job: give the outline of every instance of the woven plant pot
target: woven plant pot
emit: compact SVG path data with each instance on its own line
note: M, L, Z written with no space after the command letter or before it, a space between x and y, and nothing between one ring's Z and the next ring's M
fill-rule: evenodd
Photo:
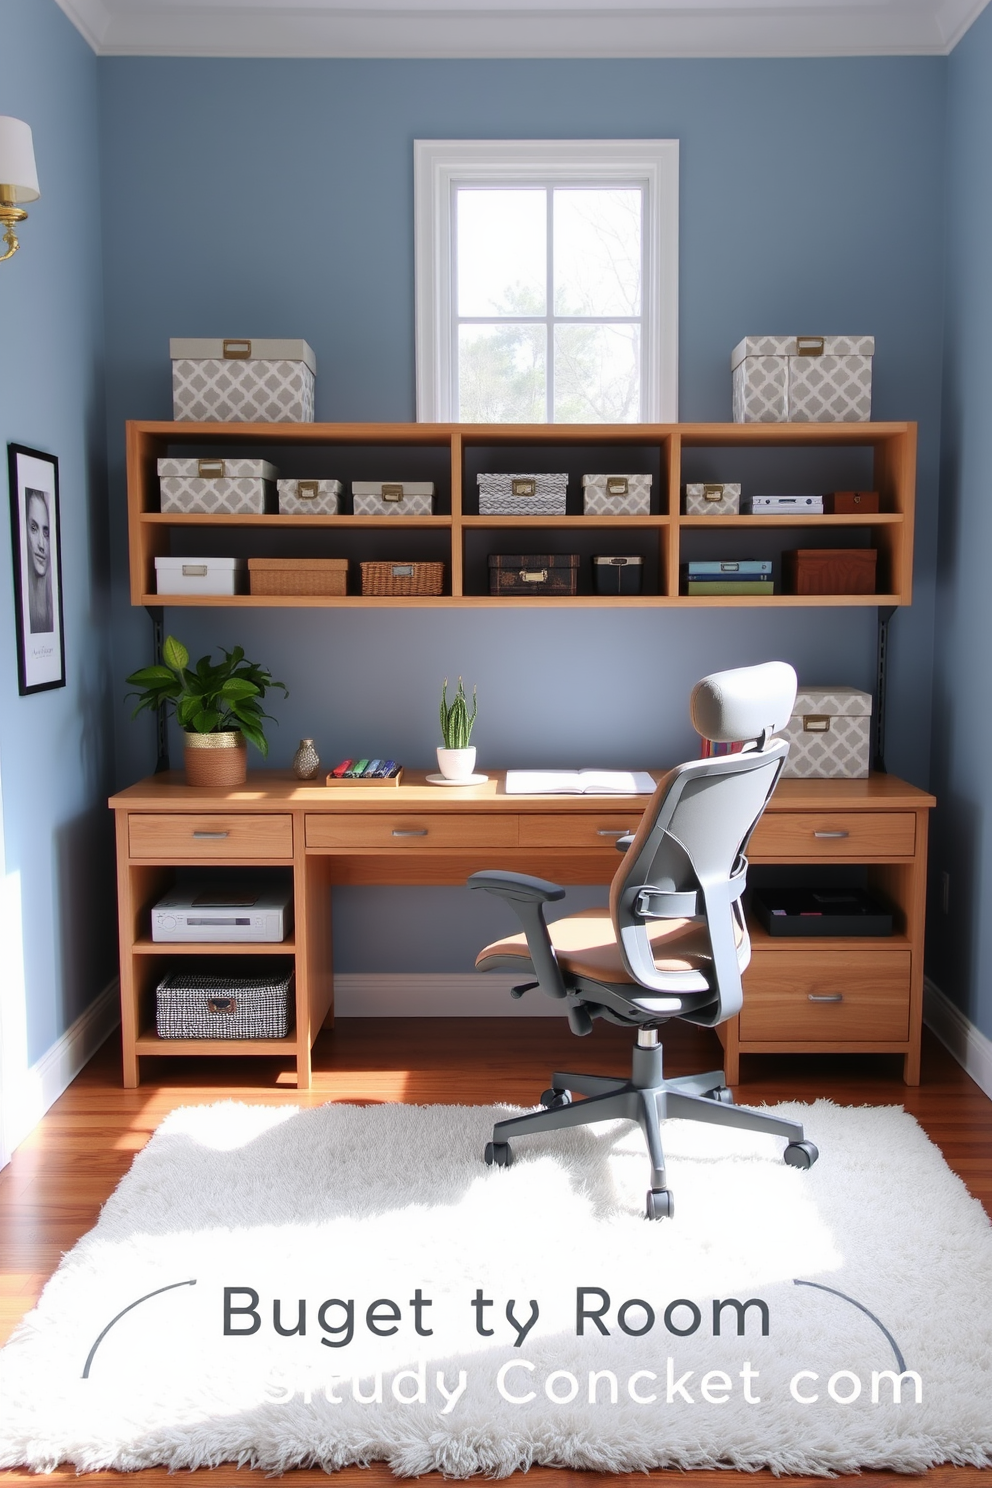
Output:
M186 781L189 785L206 787L221 791L232 789L245 783L247 771L247 751L245 737L237 730L216 733L202 734L188 732L184 733Z

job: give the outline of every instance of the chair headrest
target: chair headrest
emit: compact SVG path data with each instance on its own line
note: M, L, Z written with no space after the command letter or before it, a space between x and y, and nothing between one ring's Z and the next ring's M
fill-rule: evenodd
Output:
M748 741L779 732L791 717L797 693L797 676L792 666L779 660L753 666L733 669L711 674L697 683L691 694L690 707L693 726L702 737L714 742Z

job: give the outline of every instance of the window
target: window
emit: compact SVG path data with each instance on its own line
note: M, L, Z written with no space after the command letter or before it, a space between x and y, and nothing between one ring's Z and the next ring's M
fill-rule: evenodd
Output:
M677 333L678 141L629 141L417 141L415 145L418 418L423 421L490 423L609 423L677 420Z

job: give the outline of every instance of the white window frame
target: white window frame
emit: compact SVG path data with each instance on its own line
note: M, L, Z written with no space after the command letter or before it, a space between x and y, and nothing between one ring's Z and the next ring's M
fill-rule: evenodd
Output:
M458 423L458 411L454 341L454 188L466 184L620 185L636 184L644 189L642 307L644 331L642 346L642 422L677 423L678 323L678 198L679 144L677 140L418 140L414 141L417 421Z

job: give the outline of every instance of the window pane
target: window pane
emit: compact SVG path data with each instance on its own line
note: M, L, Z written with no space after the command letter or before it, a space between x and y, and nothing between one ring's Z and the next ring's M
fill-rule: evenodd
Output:
M456 196L457 230L457 312L458 316L541 315L546 314L546 223L547 203L545 190L502 189L488 190L458 188Z
M554 421L563 423L636 422L640 420L640 327L635 325L590 325L570 324L555 326L555 380Z
M637 189L561 190L554 191L554 296L556 315L635 316L640 315L642 193Z
M458 403L460 421L475 423L546 423L546 331L544 325L498 324L494 325L461 325L459 330Z

